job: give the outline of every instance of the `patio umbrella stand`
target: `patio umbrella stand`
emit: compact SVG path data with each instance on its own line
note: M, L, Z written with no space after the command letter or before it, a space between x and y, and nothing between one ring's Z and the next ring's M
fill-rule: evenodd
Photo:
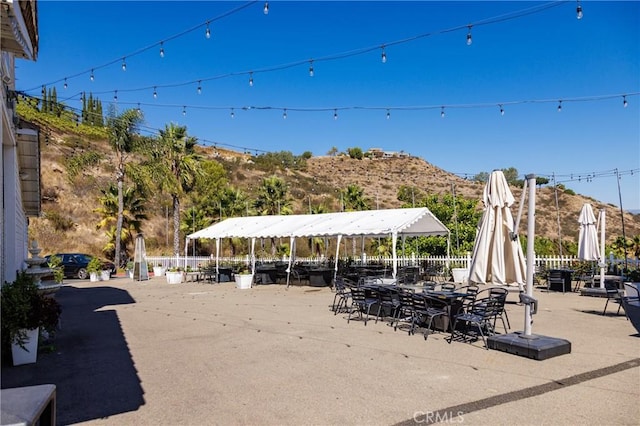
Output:
M571 343L567 340L553 337L531 334L532 316L537 310L537 301L533 296L533 274L535 222L535 175L531 174L526 177L529 190L528 219L526 269L526 293L520 293L520 302L524 304L525 312L524 330L506 334L490 336L487 340L487 348L493 349L537 360L543 360L571 352ZM523 191L523 198L526 193Z

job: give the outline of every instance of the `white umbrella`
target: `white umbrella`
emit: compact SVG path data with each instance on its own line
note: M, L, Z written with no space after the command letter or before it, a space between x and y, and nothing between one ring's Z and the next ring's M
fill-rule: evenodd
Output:
M597 223L592 207L589 203L585 203L582 208L578 219L579 225L578 258L587 261L595 261L600 259L600 252L598 244Z
M483 196L484 212L477 231L469 274L469 281L477 283L503 285L517 284L522 292L526 274L526 267L524 255L515 229L513 217L510 208L515 201L502 171L493 171L484 189Z

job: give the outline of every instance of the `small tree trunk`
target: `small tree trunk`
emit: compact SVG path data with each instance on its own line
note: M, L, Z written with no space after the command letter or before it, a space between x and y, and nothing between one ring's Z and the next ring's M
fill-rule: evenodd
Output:
M173 195L173 211L174 233L173 243L174 247L174 253L177 257L179 255L180 243L180 203L179 199L177 195Z

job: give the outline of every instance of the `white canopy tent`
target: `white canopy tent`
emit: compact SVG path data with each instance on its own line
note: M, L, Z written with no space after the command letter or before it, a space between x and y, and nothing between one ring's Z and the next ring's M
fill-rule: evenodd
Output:
M188 251L189 241L193 239L214 239L216 243L216 267L218 267L218 257L220 240L224 238L248 238L252 240L252 268L255 261L253 249L256 238L290 238L292 242L298 237L336 237L339 243L343 236L392 237L393 243L393 273L395 278L397 270L396 242L398 237L440 235L450 235L448 228L434 216L428 208L418 208L375 210L307 215L286 215L239 217L227 219L186 236L185 257Z

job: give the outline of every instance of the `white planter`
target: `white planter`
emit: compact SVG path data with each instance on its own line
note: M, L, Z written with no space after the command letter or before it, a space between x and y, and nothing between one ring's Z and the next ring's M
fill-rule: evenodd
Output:
M134 271L132 270L128 270L127 272L130 279L133 279L134 273Z
M167 271L165 275L166 275L166 279L168 284L178 284L182 283L183 279L183 272L179 271L180 272L171 272Z
M100 274L96 272L91 272L90 275L90 282L96 282L100 281Z
M467 268L452 268L451 271L452 271L453 281L456 283L465 283L468 281L469 271Z
M154 266L153 269L154 276L158 277L159 276L163 276L165 273L165 268L164 268L160 266Z
M235 274L234 277L235 277L236 287L240 289L249 289L251 288L253 275L251 274Z
M101 271L101 280L105 281L110 280L111 274L112 273L108 270L105 270Z
M30 330L26 330L27 337L23 348L16 343L12 343L12 350L13 366L36 363L37 359L39 328Z

